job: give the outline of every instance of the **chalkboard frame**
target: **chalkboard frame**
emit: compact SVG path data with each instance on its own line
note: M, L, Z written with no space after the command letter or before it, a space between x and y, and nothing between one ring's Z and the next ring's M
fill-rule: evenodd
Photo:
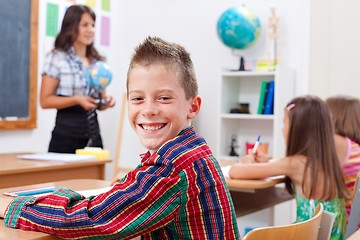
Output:
M29 97L28 101L29 105L29 114L27 118L15 119L0 119L0 130L30 129L36 128L36 117L37 113L36 109L37 97L37 70L38 62L37 64L38 40L38 0L28 0L32 2L31 3L30 24L29 22L30 32L30 37L29 68Z

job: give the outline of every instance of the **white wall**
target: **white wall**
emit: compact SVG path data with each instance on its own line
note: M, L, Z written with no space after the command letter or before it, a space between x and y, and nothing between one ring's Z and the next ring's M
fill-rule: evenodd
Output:
M336 94L346 94L359 97L360 83L360 70L359 66L360 52L359 41L360 43L360 33L358 25L360 18L360 2L356 0L345 1L337 0L321 0L313 2L311 22L310 69L310 84L309 89L311 94L316 94L324 98Z
M148 35L156 35L183 45L190 51L194 62L199 84L200 94L203 99L203 105L196 126L200 134L204 136L214 151L216 150L216 143L217 109L219 97L220 72L222 68L237 68L239 59L231 54L230 50L221 43L217 36L216 29L216 22L223 11L230 7L238 5L240 1L176 0L171 1L161 0L148 1L142 0L134 0L132 1L120 1L118 30L120 35L119 42L121 58L118 64L121 68L128 63L130 55L134 47ZM308 39L309 1L274 1L280 20L280 62L296 70L297 86L297 94L307 93L308 84L307 77ZM270 12L270 2L258 1L241 1L258 14L265 28ZM263 32L262 39L250 49L242 51L247 58L262 57L265 50L264 38L265 32ZM125 71L121 74L125 76Z
M133 48L149 35L156 35L170 41L176 42L185 46L192 55L199 83L199 92L203 99L203 105L196 124L199 134L205 137L209 144L216 154L216 143L217 109L219 97L218 89L221 68L238 68L238 57L232 55L230 50L221 43L216 34L216 22L223 11L241 3L234 0L217 1L201 0L155 0L151 1L141 0L111 0L112 13L111 38L111 50L108 56L108 62L114 73L114 79L107 91L117 98L118 103L116 108L101 112L99 116L105 148L110 150L111 156L115 157L122 94L125 90L126 73ZM280 62L295 70L296 74L296 94L302 94L308 91L309 26L310 16L310 0L297 0L291 1L279 0L275 1L249 0L242 1L259 16L265 28L270 12L270 7L273 3L277 8L277 13L280 18L280 38L279 42L280 54ZM0 132L0 153L25 151L42 152L46 151L55 119L55 110L42 110L38 104L38 127L32 130L4 131ZM138 150L142 149L137 142L128 125L125 125L123 140L124 144L121 149L121 164L125 166L133 166L139 163ZM46 1L40 0L39 23L39 74L45 52L43 44L44 36L45 7ZM251 48L243 51L243 55L248 58L258 58L264 55L264 31L262 36L258 43ZM112 174L111 166L107 167L107 178L110 179ZM41 82L39 75L38 88Z

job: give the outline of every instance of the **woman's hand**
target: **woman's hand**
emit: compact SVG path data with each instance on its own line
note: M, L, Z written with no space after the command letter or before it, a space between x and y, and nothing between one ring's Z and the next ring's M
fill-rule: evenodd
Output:
M97 99L93 98L89 96L83 95L85 96L76 96L77 102L83 109L87 110L96 109L98 107L97 103Z
M105 110L105 109L114 107L116 102L114 98L111 96L109 95L105 97L105 102L106 100L107 104L101 105L97 108L100 110Z

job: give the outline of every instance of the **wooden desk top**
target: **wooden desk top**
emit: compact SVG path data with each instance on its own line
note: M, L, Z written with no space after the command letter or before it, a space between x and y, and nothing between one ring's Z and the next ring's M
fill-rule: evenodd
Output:
M275 177L263 179L244 180L234 179L225 178L226 183L229 190L236 191L241 191L250 192L257 189L263 189L272 187L276 185L284 182L285 178L284 176L277 176L279 177ZM133 169L125 168L119 168L119 172L118 173L121 177L125 176L127 172L131 171Z
M228 186L229 190L236 191L241 191L248 192L252 190L260 189L264 189L272 187L276 185L284 182L285 178L285 176L275 176L277 177L273 177L262 179L254 179L244 180L225 178L227 186ZM219 162L220 166L224 166L231 165L235 163L235 160L220 160Z
M272 187L276 185L284 182L285 178L284 176L279 176L277 177L268 178L262 179L244 180L234 179L230 179L226 178L226 183L229 189L229 190L238 191L246 190L251 189L263 189Z
M105 160L96 160L98 159L90 160L76 161L70 162L50 161L46 161L28 160L20 159L15 156L19 155L28 154L30 153L11 153L7 154L0 154L0 176L3 175L22 173L26 172L41 171L45 171L57 169L72 168L76 166L86 166L103 165L104 163L111 162L111 159Z
M359 228L356 232L349 236L346 240L359 240L360 238L360 230Z
M38 188L49 186L62 187L69 188L75 190L86 190L106 187L110 185L109 181L100 180L92 179L78 179L74 180L68 180L48 183L31 185L19 187L15 187L3 189L0 189L0 193L3 197L7 197L2 195L2 193L7 191L28 188L35 188L40 187ZM8 228L4 226L4 222L3 219L0 219L0 239L13 239L20 240L24 239L29 240L39 239L43 240L48 239L60 239L58 237L39 232L25 231L17 229Z
M259 197L255 194L248 193L247 197L242 196L236 200L237 192L241 194L241 192L250 192L258 190L263 200L268 200L270 197L264 197L270 195L277 199L275 203L282 202L284 197L280 197L282 193L278 193L281 189L272 188L277 184L283 182L284 177L278 179L250 180L244 180L226 179L226 182L230 190L237 191L232 193L235 203L239 202L242 208L235 207L237 210L237 215L241 216L275 204L272 199L272 203L263 203L258 201ZM0 194L6 191L23 189L28 187L29 188L53 186L58 187L64 187L76 190L83 190L101 188L109 186L110 182L102 180L88 179L79 179L75 180L69 180L47 183L16 187L0 189ZM2 219L0 219L0 239L43 239L41 240L50 239L59 239L57 237L39 232L29 232L5 227ZM250 202L255 206L248 206L241 201ZM124 176L130 169L123 170ZM248 201L250 197L255 198L255 200ZM290 196L285 196L286 200L288 200ZM261 207L257 206L261 203Z

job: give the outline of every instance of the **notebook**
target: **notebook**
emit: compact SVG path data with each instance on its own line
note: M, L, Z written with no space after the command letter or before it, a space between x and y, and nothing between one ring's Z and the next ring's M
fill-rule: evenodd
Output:
M52 161L69 162L78 161L91 160L96 159L96 156L90 155L79 154L59 153L54 153L50 152L48 153L39 153L22 155L18 155L17 158L20 158L26 160L31 160L48 161Z

